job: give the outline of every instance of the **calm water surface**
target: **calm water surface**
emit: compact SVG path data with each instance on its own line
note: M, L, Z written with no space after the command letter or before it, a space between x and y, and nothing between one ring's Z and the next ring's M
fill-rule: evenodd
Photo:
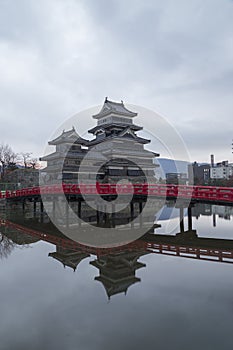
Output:
M0 277L1 313L0 328L1 350L34 349L79 350L118 349L231 349L233 338L232 332L233 316L233 264L229 263L194 259L190 256L185 257L151 253L146 255L142 249L136 252L121 251L115 258L107 257L97 259L97 255L80 253L72 256L65 251L48 242L31 237L6 226L3 221L1 228L1 261ZM227 239L233 240L232 208L228 207L205 205L201 204L193 208L192 224L199 237ZM170 208L164 208L159 221L162 226L154 231L159 234L168 233L168 227L173 222L179 223L178 210L173 213L172 219L168 220ZM108 280L104 280L103 275L112 276ZM187 224L187 217L185 217L185 227Z

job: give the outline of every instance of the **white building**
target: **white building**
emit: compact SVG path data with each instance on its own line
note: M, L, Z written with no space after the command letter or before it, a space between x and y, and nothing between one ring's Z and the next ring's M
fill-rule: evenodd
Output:
M229 179L233 174L233 163L229 164L228 161L224 161L220 163L218 163L214 166L210 168L210 178L213 179Z

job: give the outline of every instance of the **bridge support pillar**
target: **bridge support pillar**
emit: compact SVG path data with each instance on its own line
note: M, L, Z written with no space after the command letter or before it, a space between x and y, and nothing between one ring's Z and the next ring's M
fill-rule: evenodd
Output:
M23 199L22 204L22 209L24 213L25 210L25 199Z
M139 202L139 211L141 214L143 207L142 202Z
M52 218L55 219L56 207L56 201L53 195L52 204Z
M130 214L131 224L131 228L135 227L134 226L133 219L134 221L134 203L135 202L131 201L130 206Z
M96 215L96 221L98 225L100 221L100 219L99 206L97 204Z
M182 207L180 207L180 232L184 232L184 208Z
M36 217L36 215L37 203L36 199L34 199L33 206L33 216Z
M108 220L108 216L106 210L106 206L105 204L103 210L104 208L104 217L103 220L104 218L104 223L107 224Z
M112 227L115 227L115 213L116 215L115 210L115 204L112 204L112 212L111 217L112 223Z
M81 221L82 213L81 215L82 207L82 202L80 198L78 201L78 215L79 221L78 219L79 223L79 226L81 226Z
M214 212L213 217L213 227L216 227L216 214Z
M191 231L192 229L192 209L190 205L188 208L188 230Z
M67 229L69 226L69 197L67 198L66 199L65 216L66 220L65 222Z
M130 206L130 211L131 219L135 218L134 217L134 203L135 202L131 201Z
M140 200L139 205L139 213L140 217L139 215L140 225L140 229L143 225L143 217L142 212L143 208L143 204Z
M44 206L42 200L40 202L40 220L42 224L44 221Z

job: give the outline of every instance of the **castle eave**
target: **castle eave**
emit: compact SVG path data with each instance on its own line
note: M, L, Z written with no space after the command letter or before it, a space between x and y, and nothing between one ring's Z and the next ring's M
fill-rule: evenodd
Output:
M108 115L112 113L119 115L130 117L134 117L138 114L129 110L124 106L123 101L119 102L121 103L117 102L111 101L106 98L103 106L99 113L94 115L93 116L94 119L99 119Z

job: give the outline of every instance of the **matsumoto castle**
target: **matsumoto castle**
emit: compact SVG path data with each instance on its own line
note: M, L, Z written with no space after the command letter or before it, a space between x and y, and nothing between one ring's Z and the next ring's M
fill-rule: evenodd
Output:
M119 103L111 101L106 98L102 108L98 114L91 116L97 121L97 125L87 132L93 134L93 140L87 140L80 137L73 126L72 130L63 131L61 135L49 142L49 145L55 145L56 151L39 159L47 162L47 167L42 171L46 174L45 178L51 183L55 183L61 181L68 183L77 183L79 174L84 172L88 183L98 181L104 183L108 182L115 183L122 179L126 178L133 183L140 182L155 182L155 167L154 158L159 156L159 154L144 149L144 145L148 144L150 140L138 136L136 133L144 128L134 124L133 120L138 114L127 109L122 102Z

